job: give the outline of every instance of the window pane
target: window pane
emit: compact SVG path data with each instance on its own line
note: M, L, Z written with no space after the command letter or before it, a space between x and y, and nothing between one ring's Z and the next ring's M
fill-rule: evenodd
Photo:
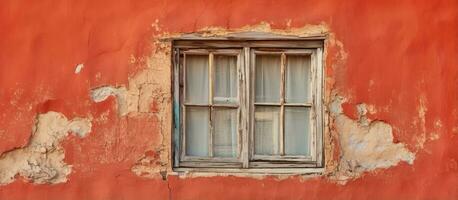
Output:
M285 107L285 155L309 155L309 145L310 141L309 137L310 133L310 109L305 107Z
M186 155L193 156L209 156L208 152L209 144L208 140L209 132L209 111L207 107L201 108L203 107L187 107L186 110L186 133L185 131L186 136L185 141L186 139Z
M215 55L214 58L215 65L214 72L214 99L213 99L215 103L233 103L237 102L237 57L235 56Z
M295 103L302 103L311 102L310 93L310 56L293 56L287 55L286 79L286 102Z
M255 77L256 81L255 83L256 87L255 94L255 98L256 102L280 102L280 92L281 70L281 55L256 55L256 62Z
M189 103L201 103L205 104L208 103L208 61L208 55L186 55L186 87L186 92L185 101Z
M237 109L215 108L213 111L213 117L212 119L214 128L213 137L214 152L214 156L219 157L237 157Z
M280 107L260 106L255 107L255 132L254 136L255 142L255 154L260 155L278 155L280 151Z

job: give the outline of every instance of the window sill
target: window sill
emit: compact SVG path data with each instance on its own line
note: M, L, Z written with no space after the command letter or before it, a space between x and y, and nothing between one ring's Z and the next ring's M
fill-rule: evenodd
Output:
M225 175L230 174L238 175L242 174L246 174L271 175L309 175L313 174L320 175L324 173L324 168L267 168L252 168L248 169L232 168L185 168L179 167L181 168L173 168L173 171L178 174L187 173L198 173L207 174L224 173Z

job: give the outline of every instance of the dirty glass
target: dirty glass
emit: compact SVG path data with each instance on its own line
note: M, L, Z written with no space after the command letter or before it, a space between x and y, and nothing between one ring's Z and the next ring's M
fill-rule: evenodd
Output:
M186 74L185 80L186 87L185 96L185 100L187 103L202 104L208 104L209 83L208 72L209 71L208 64L208 55L186 55L186 62L185 66Z
M237 109L223 108L214 108L213 113L212 119L213 127L213 151L214 156L219 157L237 157Z
M288 55L286 63L287 63L286 68L286 79L285 85L286 83L285 94L286 94L285 101L288 103L311 103L310 81L310 56L294 56Z
M254 133L255 147L255 155L278 155L280 152L280 107L264 106L256 106L255 111L255 129Z
M214 84L213 88L214 92L213 96L213 100L215 104L219 104L236 103L237 101L237 56L215 55L214 58Z
M285 155L309 155L309 149L310 123L309 119L310 113L310 109L305 107L285 107Z
M255 102L280 102L280 92L281 70L281 55L256 55L255 80L256 80L255 85Z
M208 149L209 143L208 139L210 131L209 126L209 108L205 107L187 107L186 110L185 135L186 133L186 155L191 156L209 156Z

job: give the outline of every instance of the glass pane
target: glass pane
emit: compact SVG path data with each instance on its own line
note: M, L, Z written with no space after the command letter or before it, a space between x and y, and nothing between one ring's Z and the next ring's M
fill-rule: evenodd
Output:
M215 55L214 58L215 65L214 72L214 97L213 101L216 103L233 103L237 102L237 56Z
M285 155L309 155L310 131L310 109L305 107L285 107Z
M186 92L185 101L189 103L197 103L208 104L208 86L209 88L208 79L208 55L186 55L186 67L185 65L186 71Z
M278 155L280 151L280 107L261 106L257 106L255 110L255 132L254 136L255 142L255 155Z
M285 89L286 97L286 102L293 103L302 103L311 102L310 93L310 56L287 56L286 79L286 91Z
M280 102L280 92L281 70L281 55L256 55L255 84L256 85L255 92L255 102Z
M215 108L213 111L213 118L212 118L214 130L213 134L214 156L217 157L237 157L237 109Z
M193 156L209 156L208 152L209 144L208 138L210 130L209 127L209 111L207 107L201 108L203 107L187 107L186 110L186 133L185 131L186 136L185 141L186 139L186 155Z

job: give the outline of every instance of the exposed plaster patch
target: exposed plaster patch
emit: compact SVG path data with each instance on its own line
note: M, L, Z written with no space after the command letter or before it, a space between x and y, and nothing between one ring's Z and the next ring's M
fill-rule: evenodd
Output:
M426 97L423 93L423 95L421 95L419 99L419 103L417 108L418 114L418 119L414 119L413 122L414 125L420 127L420 133L416 135L418 136L416 138L417 142L416 145L417 149L423 149L425 144L427 140L426 131L426 113L428 109L427 110L426 103Z
M62 113L53 112L49 112L44 114L39 114L36 119L36 122L33 128L31 137L27 146L6 152L0 155L0 185L8 184L14 181L16 175L20 175L30 182L41 184L47 183L52 184L66 182L67 178L71 171L71 166L64 162L64 150L60 144L63 139L71 132L80 137L85 137L91 130L91 124L90 120L83 118L75 118L69 121Z
M171 61L170 56L171 42L155 42L156 49L148 59L131 57L130 62L135 62L139 60L146 60L146 67L135 74L129 77L127 86L103 86L92 89L90 93L91 99L95 102L100 102L104 101L110 96L115 96L117 103L117 111L120 117L135 118L139 117L152 116L158 117L161 137L159 137L160 145L154 146L143 155L131 168L132 172L140 176L149 177L162 177L165 172L171 171L170 164L170 148L171 132L170 128L172 116L171 109L172 96L171 92ZM150 153L154 152L155 156ZM94 120L99 121L99 119Z
M91 95L90 93L91 99L95 102L100 102L104 101L110 96L114 96L116 97L117 105L117 109L120 116L124 116L128 112L127 97L127 91L125 87L124 87L103 86L91 90Z
M202 30L202 34L204 37L223 36L244 31L256 32L271 33L288 36L287 35L302 37L306 37L321 36L328 33L329 29L327 25L323 23L315 25L309 24L302 27L290 27L286 29L276 29L272 28L270 24L266 22L261 22L260 24L252 26L245 26L239 29L231 30L227 30L223 28L219 27L212 27L206 28Z
M151 27L154 28L154 29L156 32L161 30L160 23L159 25L159 21L157 18L154 23L151 24Z
M393 143L392 126L382 121L377 120L371 121L367 119L366 114L367 112L365 103L357 106L359 117L357 120L353 120L344 114L341 105L346 99L337 96L330 106L331 116L334 120L335 128L338 134L340 150L341 155L338 169L335 173L335 179L344 183L348 180L358 177L364 172L382 168L388 168L397 165L401 160L413 165L415 158L415 154L411 152L401 143Z
M94 102L101 102L106 100L110 96L116 97L117 105L117 109L120 116L124 116L130 113L134 114L143 113L151 113L152 109L151 108L153 102L170 104L171 97L170 90L170 75L171 71L170 54L170 50L164 50L170 48L171 44L167 43L166 46L159 47L163 51L155 50L157 51L152 57L148 58L147 67L129 78L129 82L127 87L123 86L103 86L92 89L90 96Z
M439 136L440 131L439 131L442 127L443 125L441 121L441 119L440 121L439 119L435 121L434 126L435 132L433 132L431 133L429 138L431 141L436 140L440 138L440 134Z
M79 74L84 67L84 64L78 64L75 69L75 73L74 71L75 74Z
M155 178L159 177L159 175L163 176L163 178L165 178L167 173L167 167L168 161L167 163L167 158L160 157L168 154L165 154L161 153L162 149L160 149L156 151L147 151L143 157L139 159L131 169L137 176L139 176L151 178Z
M162 34L161 39L165 39L182 38L191 35L202 37L221 37L219 36L229 37L233 35L238 35L241 33L248 33L246 32L255 33L263 33L274 34L284 36L307 37L321 36L329 34L329 27L324 23L314 25L312 24L308 24L301 27L290 27L287 22L287 29L276 29L272 28L270 23L264 22L258 23L260 24L243 26L243 27L235 29L229 29L222 27L206 27L199 30L190 34L188 33L166 33Z

